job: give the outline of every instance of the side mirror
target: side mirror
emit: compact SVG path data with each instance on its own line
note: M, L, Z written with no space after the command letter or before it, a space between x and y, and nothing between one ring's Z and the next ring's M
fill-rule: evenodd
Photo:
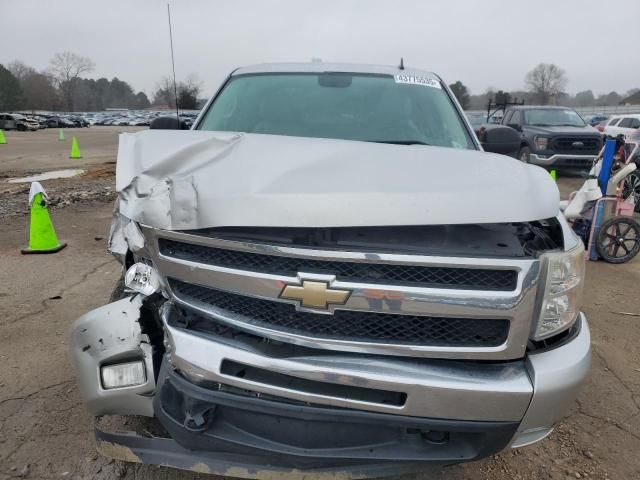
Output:
M482 127L478 133L478 137L485 151L502 154L512 154L518 151L520 147L521 141L520 135L517 131L510 127L498 125L487 125Z
M523 131L522 130L522 127L518 124L508 124L507 126L519 132Z
M163 116L153 119L150 123L150 129L155 129L178 130L185 130L189 129L183 120L178 120L178 118L171 116Z

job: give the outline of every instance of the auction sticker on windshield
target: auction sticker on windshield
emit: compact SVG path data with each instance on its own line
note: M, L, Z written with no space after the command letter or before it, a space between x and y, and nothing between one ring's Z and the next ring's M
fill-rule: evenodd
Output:
M419 76L400 74L394 76L396 83L409 84L416 85L427 86L435 88L441 88L440 82L432 78L424 76Z

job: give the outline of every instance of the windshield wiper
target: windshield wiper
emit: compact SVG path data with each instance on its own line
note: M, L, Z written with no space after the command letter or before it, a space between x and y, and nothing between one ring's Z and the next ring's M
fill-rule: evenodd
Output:
M367 142L376 143L380 143L400 145L429 145L431 144L418 140L366 140Z

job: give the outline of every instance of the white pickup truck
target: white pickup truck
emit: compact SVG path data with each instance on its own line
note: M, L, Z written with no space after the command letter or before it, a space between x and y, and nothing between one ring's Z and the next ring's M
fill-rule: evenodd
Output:
M468 461L542 440L571 407L590 366L590 332L579 306L584 276L584 247L560 214L558 188L545 170L496 153L519 149L519 134L501 125L482 132L480 143L447 85L433 73L396 67L315 63L260 65L234 70L204 109L190 131L153 129L121 136L117 164L117 201L110 236L110 251L123 262L123 282L114 293L114 301L81 317L72 327L72 354L88 409L96 418L97 450L116 458L245 478L360 478L419 471L433 465ZM127 432L107 428L124 416L135 416ZM145 416L151 426L135 427ZM176 129L176 118L163 121Z

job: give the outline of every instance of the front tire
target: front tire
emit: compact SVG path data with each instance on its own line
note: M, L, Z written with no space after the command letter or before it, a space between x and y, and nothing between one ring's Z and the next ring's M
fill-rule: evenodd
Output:
M635 203L635 212L640 212L640 172L637 170L633 172L625 179L623 191L623 198L626 200L632 196Z
M619 216L611 218L603 223L598 232L596 240L596 249L601 258L610 263L619 264L628 262L636 256L640 250L640 224L632 218Z
M26 131L26 126L22 125L18 125L17 128L17 130L22 132L25 131Z
M530 160L531 151L529 147L525 145L520 148L518 155L518 159L524 163L525 163L529 164Z

